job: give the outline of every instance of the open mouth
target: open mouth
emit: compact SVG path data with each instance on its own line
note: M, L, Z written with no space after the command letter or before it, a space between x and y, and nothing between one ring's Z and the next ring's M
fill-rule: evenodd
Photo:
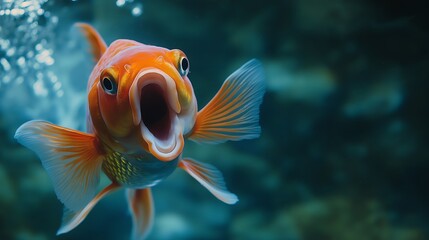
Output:
M141 91L140 108L141 116L143 123L155 137L163 141L167 140L171 129L170 115L167 103L164 98L163 93L163 89L159 85L155 84L146 85Z
M158 69L147 69L140 72L137 76L130 89L130 101L132 109L134 123L140 126L141 135L148 144L149 150L154 156L161 160L166 161L173 160L180 154L184 144L182 130L178 116L180 109L175 83L171 77Z

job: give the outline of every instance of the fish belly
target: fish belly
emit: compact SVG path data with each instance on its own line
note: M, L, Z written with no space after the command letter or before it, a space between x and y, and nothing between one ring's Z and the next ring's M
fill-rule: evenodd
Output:
M132 188L145 188L154 186L172 173L177 166L178 162L178 158L167 162L161 161L149 154L133 155L124 154L117 152L113 152L107 156L102 166L105 173L112 181L120 184L125 187Z

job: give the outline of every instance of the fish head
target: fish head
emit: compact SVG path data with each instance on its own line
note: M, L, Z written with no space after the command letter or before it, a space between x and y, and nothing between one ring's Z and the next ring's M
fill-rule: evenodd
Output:
M183 150L184 142L184 135L191 131L195 122L197 111L197 104L192 85L188 77L189 69L189 61L184 53L180 49L169 50L164 48L140 44L136 44L116 52L108 61L100 58L100 68L98 82L96 86L98 94L98 106L101 117L110 135L117 139L125 139L129 142L135 143L162 161L170 161L176 159ZM109 57L109 48L105 56Z

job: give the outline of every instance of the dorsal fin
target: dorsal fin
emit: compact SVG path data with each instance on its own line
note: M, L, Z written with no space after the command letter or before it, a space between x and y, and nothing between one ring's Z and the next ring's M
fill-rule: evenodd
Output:
M99 62L98 61L106 50L107 49L107 45L106 44L99 33L90 25L85 23L75 23L76 27L78 27L85 36L87 40L91 47L91 52L93 56L95 62Z

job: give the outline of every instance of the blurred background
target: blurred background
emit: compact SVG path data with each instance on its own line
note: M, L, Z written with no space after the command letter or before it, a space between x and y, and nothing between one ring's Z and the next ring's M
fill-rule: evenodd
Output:
M59 239L128 239L131 231L131 220L122 190L100 201L82 224L69 233L56 237L62 214L62 207L55 195L50 181L35 154L14 142L13 135L18 126L31 119L44 119L63 126L83 130L85 125L86 84L93 65L86 41L72 25L76 22L88 22L97 29L108 43L120 38L132 39L148 44L181 49L188 55L191 67L190 75L200 107L208 102L228 75L252 57L262 61L267 75L267 91L261 109L262 134L259 139L208 146L187 143L184 155L215 165L224 175L228 188L239 196L240 201L231 207L219 201L188 175L178 170L153 190L156 212L154 228L148 239L267 239L314 240L335 239L417 240L429 238L429 155L428 146L429 26L427 1L313 0L267 0L263 1L187 0L166 1L162 0L0 0L0 239L34 240Z

